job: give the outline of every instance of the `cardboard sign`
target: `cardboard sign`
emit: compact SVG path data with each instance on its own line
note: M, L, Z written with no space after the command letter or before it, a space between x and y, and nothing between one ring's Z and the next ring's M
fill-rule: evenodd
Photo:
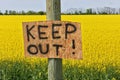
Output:
M82 57L82 47L81 32L81 28L79 23L69 22L53 21L47 21L43 22L24 22L23 25L24 38L24 42L25 56L29 57L33 56L31 57L37 56L35 57L52 58L63 58L67 59L70 58L77 59L81 59Z

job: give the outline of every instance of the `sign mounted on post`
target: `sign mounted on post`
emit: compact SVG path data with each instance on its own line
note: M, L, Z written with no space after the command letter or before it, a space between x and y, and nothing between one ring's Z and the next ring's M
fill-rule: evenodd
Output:
M82 47L81 32L81 28L79 23L70 22L54 21L45 21L43 22L24 22L23 25L24 38L24 42L25 56L28 57L32 57L37 56L35 57L52 58L63 58L67 59L70 58L77 59L81 59L82 57Z

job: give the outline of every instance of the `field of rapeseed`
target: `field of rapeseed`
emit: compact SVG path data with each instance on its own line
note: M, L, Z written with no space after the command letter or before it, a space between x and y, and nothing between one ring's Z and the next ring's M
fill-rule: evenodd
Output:
M83 60L73 60L71 59L67 60L63 59L63 72L64 80L120 80L120 16L116 15L87 15L83 16L71 15L62 15L62 21L67 21L80 22L82 27L82 40L83 56ZM47 69L47 59L33 58L25 58L24 55L23 33L22 28L22 22L37 21L44 21L46 20L46 16L0 16L0 80L47 80L47 74L48 76Z

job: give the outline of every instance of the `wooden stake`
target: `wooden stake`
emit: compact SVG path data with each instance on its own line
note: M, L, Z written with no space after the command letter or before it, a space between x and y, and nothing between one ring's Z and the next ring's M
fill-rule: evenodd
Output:
M62 59L49 58L48 61L48 80L63 80L62 71ZM46 0L46 4L47 16L47 20L61 20L61 0Z

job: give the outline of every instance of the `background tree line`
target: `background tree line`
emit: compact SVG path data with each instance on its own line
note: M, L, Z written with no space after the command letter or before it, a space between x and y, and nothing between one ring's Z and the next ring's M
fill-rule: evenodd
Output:
M5 10L5 12L1 12L0 10L0 15L43 15L47 14L43 11L38 11L38 12L30 10L31 11L24 12L26 11L21 11L9 10Z
M78 8L80 9L74 8L68 9L65 13L65 14L74 15L74 14L77 15L81 15L79 14L84 15L98 15L96 14L100 15L98 14L102 15L106 15L115 14L120 14L120 8L114 8L108 7L105 7L101 8L90 8L86 9Z
M108 7L105 7L101 8L95 8L97 9L91 8L86 9L78 8L80 9L75 8L71 8L67 10L64 12L62 12L62 14L71 15L95 15L99 14L103 15L116 14L120 14L120 8L114 8ZM1 12L0 10L0 15L44 15L47 13L43 11L37 11L39 12L33 11L31 10L26 12L24 11L19 11L9 10L5 10L5 12Z

